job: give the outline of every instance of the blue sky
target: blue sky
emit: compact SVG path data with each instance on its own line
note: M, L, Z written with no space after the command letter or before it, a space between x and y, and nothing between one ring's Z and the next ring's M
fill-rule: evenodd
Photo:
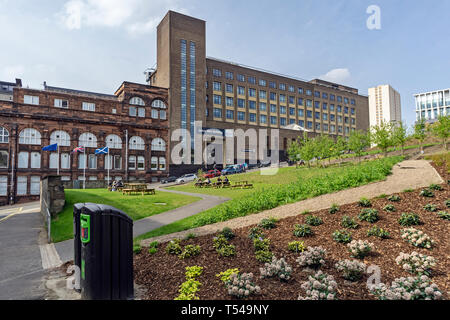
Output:
M170 8L207 21L207 55L309 80L316 78L325 78L358 88L365 95L369 87L381 84L390 84L401 94L403 119L410 125L415 119L413 93L450 87L448 76L450 69L450 29L448 25L450 0L423 1L391 0L324 0L280 1L252 0L240 1L122 0L0 0L0 27L2 31L0 57L0 80L12 81L17 77L22 78L24 84L39 89L44 80L50 85L108 93L113 93L123 80L144 82L143 71L156 63L156 25ZM381 10L381 30L369 30L365 24L370 15L365 10L371 5L377 5Z

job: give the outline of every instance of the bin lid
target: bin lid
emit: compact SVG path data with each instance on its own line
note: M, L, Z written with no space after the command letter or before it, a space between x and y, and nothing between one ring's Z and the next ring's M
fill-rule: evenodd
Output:
M88 203L84 203L82 209L83 213L92 214L99 214L103 215L114 216L124 220L131 224L133 224L133 220L125 213L122 211L116 208L109 205L102 204Z

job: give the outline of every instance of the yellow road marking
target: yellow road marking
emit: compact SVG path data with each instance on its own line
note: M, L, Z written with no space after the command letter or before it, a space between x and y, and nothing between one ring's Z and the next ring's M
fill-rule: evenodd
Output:
M23 209L23 207L20 207L17 212L9 214L9 215L1 219L0 218L0 223L12 217L13 216L17 215L21 213Z

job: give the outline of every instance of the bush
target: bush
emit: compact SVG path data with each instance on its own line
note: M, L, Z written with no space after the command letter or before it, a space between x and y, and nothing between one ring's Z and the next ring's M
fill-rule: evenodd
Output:
M431 276L431 269L436 265L435 260L433 257L421 254L414 251L410 254L405 253L401 252L399 256L396 259L396 263L402 267L406 271L415 275L424 275Z
M179 256L180 259L184 259L193 257L199 255L201 251L201 247L198 245L186 245L184 248L184 249Z
M307 267L316 269L323 265L325 262L326 252L327 251L320 246L318 247L308 247L306 251L303 251L300 255L296 260L296 262L298 262L301 267Z
M443 190L441 186L437 184L431 184L429 187L430 190L434 190L439 191Z
M190 233L186 235L184 239L184 240L188 240L196 238L196 234L194 233Z
M394 202L399 202L401 199L401 197L397 195L393 195L389 197L388 200Z
M375 209L367 208L366 209L362 209L362 210L358 216L358 218L362 221L366 221L372 223L373 223L379 220L378 213L379 212Z
M308 277L308 281L303 282L301 286L306 292L306 297L299 296L298 300L335 300L336 298L337 284L333 276L326 274L319 270L317 273L313 275Z
M235 235L232 230L228 227L224 227L220 233L220 235L224 236L228 241L233 239L235 236Z
M447 199L445 202L446 207L449 208L450 208L450 199Z
M182 253L182 249L180 244L181 240L179 239L174 239L170 241L166 247L166 251L169 255L170 254L178 255Z
M133 251L136 255L137 254L141 253L142 249L141 245L139 244L134 244L133 247Z
M404 277L395 279L392 283L390 287L386 286L383 282L377 285L370 286L371 293L381 300L438 300L442 299L442 294L434 283L432 283L426 275L419 276L404 278Z
M432 204L427 204L423 207L424 209L425 210L431 212L436 212L438 209L436 205Z
M293 231L294 236L299 237L307 237L312 235L313 233L311 229L308 225L300 225L298 224L294 226L294 233Z
M323 222L321 218L317 216L312 215L308 215L307 217L306 215L305 221L308 225L315 226L317 226L323 224Z
M149 248L158 248L159 244L159 243L158 241L154 241L149 244Z
M268 251L270 248L270 240L268 239L259 238L253 240L253 244L255 251L263 250Z
M254 227L250 229L249 234L249 238L253 240L259 238L265 238L265 236L263 232L260 228L256 227Z
M229 279L225 284L228 291L228 294L240 299L248 297L253 294L260 294L262 289L253 282L253 273L246 273L240 274L232 273Z
M272 260L273 254L271 251L261 250L259 250L255 252L255 256L257 261L262 262L264 263L269 262Z
M420 217L417 214L413 213L402 213L402 214L398 221L401 226L405 226L420 225L421 223Z
M411 244L416 247L426 248L427 249L431 249L434 243L434 241L426 234L419 230L412 228L408 228L401 231L401 235L402 239L403 239Z
M396 210L395 206L391 204L389 204L387 205L382 209L388 212L395 212Z
M450 213L449 213L445 211L441 211L437 213L438 217L445 220L450 220Z
M364 197L362 198L358 201L359 206L368 208L369 207L373 206L372 205L370 200Z
M213 238L213 246L218 254L225 257L234 256L236 252L235 247L234 245L229 245L228 241L224 235L222 234L221 234L217 237Z
M333 234L332 236L335 241L339 243L344 243L344 244L348 243L352 241L352 237L351 233L345 230L336 230Z
M225 271L221 272L218 274L216 274L216 277L221 278L219 279L225 283L225 284L229 281L232 274L239 274L239 270L238 268L234 268L232 269L228 269Z
M266 263L264 267L260 268L261 278L263 278L278 277L280 281L287 281L290 279L292 271L292 267L287 264L284 258L279 259L278 261L274 255L271 262L270 263Z
M390 233L388 231L376 226L373 227L368 230L367 236L374 236L378 237L382 239L387 239L390 237Z
M153 247L150 247L148 250L149 254L152 255L156 253L157 253L158 249Z
M357 260L350 260L346 259L338 262L335 266L337 270L341 272L344 278L345 279L351 281L357 281L361 279L366 269L366 265L364 263L360 262Z
M347 247L349 251L354 258L358 258L361 259L368 255L372 250L373 246L373 244L365 240L353 240L352 242L347 245Z
M329 211L330 214L334 214L338 212L340 208L339 207L338 205L334 203L330 208Z
M194 266L192 267L186 267L186 275L185 273L186 280L180 287L179 292L179 296L174 299L176 300L200 300L196 295L201 285L201 283L195 279L200 276L203 272L203 268L198 266Z
M288 243L288 247L289 251L297 253L303 252L305 249L304 242L302 241L293 241Z
M276 223L278 220L274 218L265 218L267 219L262 219L260 223L259 222L258 227L265 229L272 229L276 227Z
M431 190L427 189L423 189L420 193L421 196L426 197L434 197L434 193Z
M354 229L358 228L359 224L355 221L355 219L345 215L345 216L342 217L341 221L341 225L342 227L350 229Z

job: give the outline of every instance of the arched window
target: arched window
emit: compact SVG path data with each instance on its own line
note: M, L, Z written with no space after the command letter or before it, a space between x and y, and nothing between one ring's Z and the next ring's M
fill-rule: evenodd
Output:
M117 135L113 134L107 136L105 141L108 148L115 149L122 149L122 142L121 138Z
M84 133L80 135L79 140L79 146L88 147L97 148L97 140L96 136L91 133Z
M9 133L4 127L0 127L0 143L8 143L9 141Z
M165 103L161 100L155 100L153 101L151 106L154 108L165 109L167 108Z
M145 106L145 103L142 98L138 97L132 97L129 102L129 104L134 105Z
M140 137L138 136L134 136L130 138L129 147L130 150L145 150L145 143L143 139Z
M41 143L41 136L40 132L35 129L31 128L27 128L23 130L22 130L19 135L19 144L23 144L40 145Z
M166 144L164 140L160 138L154 138L151 145L151 150L154 151L165 151L166 149Z
M54 144L56 143L60 146L70 146L70 135L65 131L55 131L51 134L50 139L50 144Z

